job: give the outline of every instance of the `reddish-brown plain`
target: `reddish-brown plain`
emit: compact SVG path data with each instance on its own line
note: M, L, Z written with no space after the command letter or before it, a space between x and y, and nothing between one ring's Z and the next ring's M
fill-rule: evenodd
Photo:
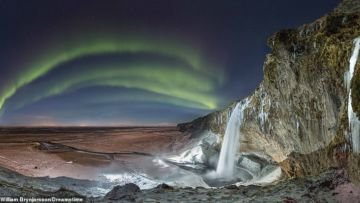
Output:
M58 143L79 149L97 152L111 153L134 152L148 153L155 155L174 154L183 147L188 140L188 136L181 132L175 127L120 127L116 128L98 127L74 127L52 128L17 128L0 128L0 165L28 176L37 176L35 177L47 176L54 177L63 176L81 179L96 179L100 171L107 170L114 167L114 161L92 154L73 152L50 152L39 149L39 142L49 142ZM140 156L121 156L117 158L115 170L120 170L127 163L137 163L141 162L145 163L149 160Z

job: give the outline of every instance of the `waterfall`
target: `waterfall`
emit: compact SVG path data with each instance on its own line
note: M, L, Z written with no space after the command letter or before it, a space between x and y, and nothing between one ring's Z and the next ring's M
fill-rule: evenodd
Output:
M352 55L350 59L349 68L348 72L345 73L345 84L348 91L348 117L349 127L352 145L353 152L358 153L360 152L360 122L354 111L353 112L352 104L351 91L352 93L351 85L351 81L353 77L355 71L356 63L358 58L360 46L360 37L354 40L354 49Z
M243 112L249 103L248 99L244 99L244 100L238 103L233 110L231 114L225 130L224 140L223 140L219 159L216 171L217 176L223 178L229 179L233 177L235 167L235 163L236 153L239 149L240 135L240 128L243 118Z

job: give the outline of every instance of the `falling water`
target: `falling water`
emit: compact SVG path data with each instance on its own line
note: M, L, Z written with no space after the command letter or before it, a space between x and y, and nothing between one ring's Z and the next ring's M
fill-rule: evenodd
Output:
M225 133L224 138L221 149L220 156L217 167L216 173L218 177L229 179L233 177L235 167L235 163L236 153L239 149L240 132L240 128L243 118L243 112L249 103L247 99L245 99L237 104L231 113L230 118L227 124Z
M352 93L351 85L351 81L353 77L359 53L360 45L360 37L354 40L354 45L355 43L354 49L352 55L350 59L349 71L345 74L345 80L347 89L349 93L348 96L348 119L350 132L351 136L353 152L358 153L360 152L360 122L354 111L353 112L352 104L351 91Z

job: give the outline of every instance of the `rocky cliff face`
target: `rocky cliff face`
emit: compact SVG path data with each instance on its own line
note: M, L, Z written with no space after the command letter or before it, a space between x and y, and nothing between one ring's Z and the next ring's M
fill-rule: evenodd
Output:
M351 145L348 138L347 103L348 93L345 86L344 75L349 66L349 61L353 47L353 40L360 35L360 0L344 0L334 11L310 24L304 25L298 28L279 31L271 36L268 40L268 45L272 48L272 52L268 54L264 63L264 80L249 98L251 105L244 111L246 115L240 130L242 134L241 141L241 151L247 151L264 153L270 156L281 165L283 170L290 176L299 176L318 173L323 170L330 167L347 167L350 176L356 180L360 179L359 173L360 165L359 157L351 152ZM237 102L235 102L228 107L221 111L216 112L187 124L179 124L182 129L191 131L195 134L204 130L210 130L223 137L229 115ZM352 84L353 92L353 107L360 116L360 68L357 68Z

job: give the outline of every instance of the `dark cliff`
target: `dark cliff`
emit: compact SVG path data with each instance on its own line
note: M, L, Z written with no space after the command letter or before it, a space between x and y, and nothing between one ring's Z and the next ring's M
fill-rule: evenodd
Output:
M264 80L252 95L248 96L250 104L245 111L246 116L242 124L241 151L248 151L265 153L273 158L289 176L299 176L316 174L331 167L345 167L349 175L356 181L360 181L360 160L359 156L351 152L351 144L348 139L347 102L348 93L345 86L344 75L349 67L349 60L352 53L354 39L360 36L360 0L345 0L330 13L312 23L301 26L299 28L282 30L272 35L268 40L268 46L272 47L272 52L268 54L264 63ZM236 102L221 111L218 111L188 123L179 125L182 129L191 131L195 134L200 131L209 130L223 136L229 115ZM354 109L360 116L360 68L357 68L351 85L354 93L352 95Z

